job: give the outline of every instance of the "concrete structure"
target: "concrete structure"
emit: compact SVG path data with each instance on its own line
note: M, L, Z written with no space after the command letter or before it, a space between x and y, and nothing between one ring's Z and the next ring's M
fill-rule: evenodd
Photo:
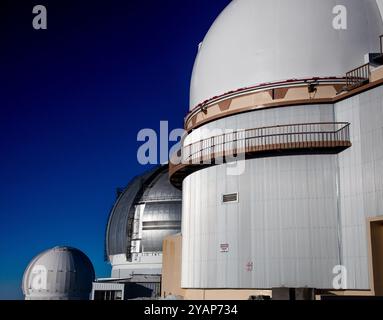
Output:
M190 111L185 121L185 127L189 134L183 141L180 164L173 161L170 168L170 181L183 191L182 231L182 249L180 265L180 282L178 286L164 273L163 293L191 297L195 293L202 299L213 293L214 297L244 297L250 293L258 295L279 288L311 288L321 292L383 294L381 280L383 260L381 237L383 233L383 107L383 52L379 37L383 32L382 18L376 0L350 0L342 7L334 0L311 1L303 0L234 0L215 21L199 49L191 80ZM347 29L339 28L339 14L346 9ZM334 282L339 266L344 270L341 287ZM166 243L180 249L180 236L177 241L169 238ZM175 258L171 253L164 263L169 266ZM311 296L307 291L296 296ZM177 274L172 266L170 272Z
M23 278L22 287L26 300L89 300L93 281L95 277L94 270L92 264L86 255L77 249L68 247L55 247L55 248L45 251L34 258L25 271Z
M120 300L147 297L154 298L160 296L162 264L162 241L167 236L180 232L181 226L182 194L168 182L168 165L163 165L133 179L125 189L120 192L109 216L106 233L106 257L112 266L111 279L100 279L94 283L92 295L94 299Z

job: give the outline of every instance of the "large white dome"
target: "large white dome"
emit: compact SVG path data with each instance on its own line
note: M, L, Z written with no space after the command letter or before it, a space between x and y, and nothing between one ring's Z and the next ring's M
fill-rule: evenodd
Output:
M190 104L191 109L197 105L213 97L230 91L263 83L297 78L342 76L348 71L364 63L364 57L366 53L379 51L379 35L383 32L382 20L376 0L244 0L233 0L217 19L206 36L200 48L195 64L191 81ZM342 4L347 10L347 30L338 30L334 28L333 23L335 16L333 8Z

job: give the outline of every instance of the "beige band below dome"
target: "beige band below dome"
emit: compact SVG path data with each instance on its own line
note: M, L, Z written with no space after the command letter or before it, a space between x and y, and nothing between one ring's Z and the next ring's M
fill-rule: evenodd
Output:
M324 104L335 103L372 88L383 84L383 69L379 68L371 72L368 83L345 91L343 89L347 88L347 78L325 78L321 79L317 78L295 80L266 84L250 88L240 89L212 99L194 108L187 116L185 120L185 130L189 132L209 122L236 114L246 112L268 108L295 106L296 105Z

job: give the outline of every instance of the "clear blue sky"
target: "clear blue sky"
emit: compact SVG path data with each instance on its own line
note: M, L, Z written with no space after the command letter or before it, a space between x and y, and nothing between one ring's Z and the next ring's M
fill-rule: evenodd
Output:
M0 253L0 299L22 299L20 286L23 272L30 260L41 251L57 245L70 245L83 250L92 260L98 277L108 276L110 271L104 260L104 234L108 213L115 199L115 188L127 185L130 179L146 169L137 163L136 152L139 145L136 140L137 132L144 128L159 129L160 120L169 120L171 128L181 128L188 109L189 82L197 47L215 18L231 0L151 0L129 1L41 0L35 1L1 0L0 7ZM48 30L37 31L32 28L32 7L37 4L46 5L48 12Z

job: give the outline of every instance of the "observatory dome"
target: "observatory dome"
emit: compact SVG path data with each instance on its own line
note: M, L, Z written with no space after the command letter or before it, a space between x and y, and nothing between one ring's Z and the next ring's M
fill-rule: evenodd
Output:
M91 262L87 256L78 249L67 247L55 247L55 248L45 251L34 258L25 271L23 278L22 287L26 300L89 300L93 280L95 279L95 273Z
M195 63L191 82L190 107L192 109L202 102L231 91L269 82L318 77L333 77L344 76L346 72L364 63L364 55L368 53L379 52L379 36L382 32L382 20L376 0L350 0L346 1L322 0L233 0L217 19L209 31L200 47Z
M131 261L132 254L158 253L162 252L162 241L166 236L180 232L181 228L182 197L181 192L170 184L168 173L168 165L164 165L156 168L133 179L129 184L119 195L109 217L106 234L106 253L107 257L111 262L111 256L126 255L127 261Z

